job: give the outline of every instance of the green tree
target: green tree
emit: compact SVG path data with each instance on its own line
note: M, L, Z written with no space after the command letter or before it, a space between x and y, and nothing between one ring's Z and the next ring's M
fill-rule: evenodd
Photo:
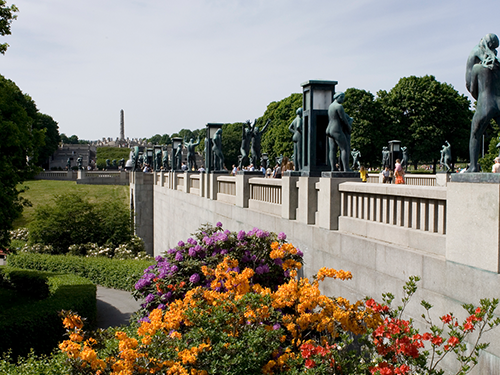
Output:
M11 24L13 20L17 19L17 15L14 13L18 12L18 8L14 5L8 6L5 0L0 0L0 35L4 36L11 34ZM9 46L6 42L0 45L0 54L4 54Z
M259 127L263 127L268 118L271 122L262 137L262 152L268 154L269 160L274 160L275 157L282 155L290 158L293 153L293 147L292 134L288 128L290 124L296 116L296 110L302 106L302 94L295 93L277 102L271 102L268 106L263 116L259 118L257 123Z
M346 101L342 104L347 114L354 119L351 137L351 148L355 148L361 152L360 163L365 166L374 167L379 167L381 163L381 155L382 147L387 145L388 137L384 132L380 125L381 124L382 112L380 102L376 101L374 95L367 91L354 88L350 88L345 91Z
M70 245L77 244L96 243L100 245L116 246L128 242L131 238L131 219L130 212L123 202L111 201L93 203L80 194L71 193L54 196L54 203L40 206L36 208L34 218L29 227L30 231L29 240L31 244L38 243L46 245L52 245L56 254L66 253Z
M472 113L470 109L470 102L466 96L458 93L451 85L438 82L434 76L415 77L415 76L402 78L389 92L379 90L377 101L381 104L384 116L381 123L385 133L391 139L400 139L403 145L408 147L410 158L415 166L418 162L432 162L435 166L440 157L440 150L446 140L452 145L453 159L468 157L468 143Z
M40 130L44 131L44 145L39 148L38 156L37 165L43 167L45 163L48 168L48 159L57 149L61 138L60 137L58 128L58 124L51 116L41 113L37 113L37 121L34 122L33 127Z
M15 83L0 75L0 196L0 247L7 247L9 243L9 235L8 230L12 229L12 223L21 213L24 202L19 196L21 189L17 186L24 181L34 176L38 169L35 165L38 158L38 152L43 143L44 131L34 127L37 117L37 109L35 104L29 96L22 93Z
M224 157L224 161L227 168L231 169L233 165L238 165L238 157L240 154L240 150L242 134L242 127L243 123L237 122L239 123L230 123L222 125L222 149Z

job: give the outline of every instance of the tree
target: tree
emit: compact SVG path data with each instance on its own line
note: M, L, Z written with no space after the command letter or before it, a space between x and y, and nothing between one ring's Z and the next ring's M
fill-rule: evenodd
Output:
M381 124L382 110L380 102L376 101L374 95L367 91L354 88L350 88L345 91L346 101L342 104L347 114L354 119L351 137L351 148L355 148L361 152L361 164L365 166L378 167L381 165L381 155L382 147L387 145L388 135L380 125Z
M377 101L382 105L383 115L381 125L389 139L400 139L403 146L407 146L412 161L415 166L417 162L431 162L435 165L439 159L442 146L446 140L452 145L453 158L468 158L468 145L472 113L470 109L470 102L466 96L458 93L451 85L438 82L434 76L415 77L415 76L402 78L389 92L379 90Z
M23 190L17 186L30 177L31 179L38 170L35 165L38 158L38 152L44 141L44 131L36 128L35 123L37 119L37 109L35 104L29 96L22 93L20 89L12 81L0 76L0 197L0 247L6 247L9 243L9 231L12 227L12 223L21 213L24 202L18 195Z
M48 168L48 160L51 155L57 150L59 143L61 139L58 128L58 124L51 116L41 113L37 113L37 120L34 122L33 127L40 130L44 131L44 145L40 147L38 154L38 159L36 163L39 166L44 166L44 163Z
M70 245L77 244L96 243L100 245L106 245L115 246L130 241L132 235L131 230L131 219L130 212L122 202L112 201L93 203L80 194L70 193L54 196L54 204L43 205L36 208L34 219L30 224L30 234L29 240L30 244L38 243L52 246L56 254L66 253Z
M257 123L259 127L263 127L268 118L271 122L267 130L262 137L262 151L268 154L269 160L274 160L275 157L282 155L290 158L293 153L293 148L292 133L287 129L296 116L296 110L302 106L302 94L295 93L277 102L271 102L268 106L263 116L259 118Z
M243 123L237 122L239 123L230 123L222 125L222 149L224 157L225 164L228 169L231 169L232 165L238 165L238 157L240 154L240 149L242 133L242 127Z
M14 14L19 11L15 5L7 6L5 0L0 0L0 35L4 36L11 34L11 24L13 20L17 19L17 15ZM0 45L0 54L4 54L9 46L6 42Z

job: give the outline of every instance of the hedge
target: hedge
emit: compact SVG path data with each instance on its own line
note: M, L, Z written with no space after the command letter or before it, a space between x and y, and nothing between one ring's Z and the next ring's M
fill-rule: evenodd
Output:
M0 313L0 351L4 353L10 349L14 358L20 355L27 355L32 347L37 354L47 354L53 351L62 339L65 332L59 313L62 310L71 310L77 312L88 319L87 324L92 327L96 320L96 287L91 281L79 276L68 274L41 272L31 271L16 269L10 266L2 266L0 270L0 274L4 280L1 290L2 298ZM22 293L22 285L35 281L38 286L43 279L49 292L48 297L43 299L32 298L33 289L27 294ZM11 290L5 287L11 285Z
M8 254L7 263L9 266L27 269L56 272L69 273L87 278L96 284L105 287L129 291L133 291L135 284L143 274L145 269L155 263L154 260L114 259L102 257L83 257L64 255L54 255L31 253Z

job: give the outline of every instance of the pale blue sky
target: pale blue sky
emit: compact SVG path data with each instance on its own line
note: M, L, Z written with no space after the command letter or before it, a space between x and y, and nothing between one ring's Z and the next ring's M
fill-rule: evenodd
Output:
M336 80L338 92L354 86L375 93L380 89L390 90L402 76L433 74L437 80L453 85L460 93L467 94L464 81L466 59L471 50L486 33L500 33L500 2L491 0L473 3L462 0L308 0L162 0L8 0L19 7L18 19L12 24L12 35L1 39L11 44L5 56L0 56L0 73L14 82L35 100L40 111L50 115L58 122L61 133L76 134L82 139L96 139L119 136L120 110L125 111L125 137L149 137L155 134L170 134L183 128L195 129L204 127L207 122L237 122L261 116L270 102L280 100L295 92L301 92L301 82L313 79Z

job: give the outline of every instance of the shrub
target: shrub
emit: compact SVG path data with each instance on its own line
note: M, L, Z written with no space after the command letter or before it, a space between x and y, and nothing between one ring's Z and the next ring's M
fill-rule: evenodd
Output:
M10 349L14 358L20 355L27 355L32 348L38 354L47 354L51 353L63 337L64 331L60 324L59 312L63 309L77 311L82 315L88 318L90 326L95 323L96 315L96 287L88 279L72 275L41 272L38 279L44 279L49 293L48 297L40 300L34 299L29 296L20 295L15 291L3 291L10 299L1 304L0 315L0 351L5 353ZM8 269L10 276L10 283L19 291L19 281L24 287L26 282L21 282L22 275L30 275L26 271ZM17 275L16 279L11 277Z
M134 285L143 273L144 269L151 265L154 262L150 260L141 260L129 259L127 260L111 259L103 257L91 257L87 258L75 256L63 255L52 255L20 252L22 253L8 255L7 261L8 265L14 267L44 271L68 273L84 277L99 285L112 288L130 291L134 290Z
M39 243L43 245L53 246L52 254L59 254L66 253L70 245L77 244L96 243L100 246L105 245L118 245L130 241L132 235L131 230L131 215L127 207L121 202L111 201L92 203L79 194L69 193L55 196L53 205L42 205L36 208L34 219L30 225L29 244Z
M70 370L69 366L67 363L67 358L65 354L60 352L47 355L37 355L33 352L30 352L26 357L18 357L16 361L9 352L5 352L0 360L0 374L13 375L59 375L68 374Z
M100 341L99 337L93 338L80 327L78 315L67 313L63 322L71 338L60 344L60 349L68 354L75 373L84 374L91 370L103 374L117 373L200 374L364 374L383 375L419 373L431 375L441 375L445 373L436 366L446 356L454 352L461 366L459 374L466 374L477 362L478 354L488 345L480 343L482 335L500 324L500 319L493 316L499 300L481 300L481 306L463 305L469 315L462 324L451 314L440 317L441 324L433 324L429 312L431 306L423 300L430 331L420 334L411 321L404 320L402 315L416 289L417 277L411 277L405 287L402 307L390 308L393 297L390 293L383 295L384 304L380 304L371 299L352 303L341 297L328 297L321 294L319 285L326 277L348 281L352 276L349 272L323 268L310 280L306 278L295 279L301 263L289 257L298 251L280 235L280 241L266 242L275 235L255 229L235 240L220 228L207 228L201 231L203 246L193 238L186 244L182 242L168 254L175 259L157 258L157 264L147 268L137 290L152 291L146 298L147 308L154 306L156 297L162 298L167 289L177 298L165 300L150 311L147 318L142 319L136 331L117 331L114 340ZM269 277L264 277L255 270L270 258L281 271L270 268ZM249 261L245 248L250 252L250 261L257 250L259 262ZM468 347L464 342L473 331L476 335ZM200 266L201 274L185 278ZM203 265L203 261L211 264L216 258L219 262L216 266ZM244 254L247 265L235 258ZM245 242L239 252L237 240ZM270 285L265 287L256 280Z

